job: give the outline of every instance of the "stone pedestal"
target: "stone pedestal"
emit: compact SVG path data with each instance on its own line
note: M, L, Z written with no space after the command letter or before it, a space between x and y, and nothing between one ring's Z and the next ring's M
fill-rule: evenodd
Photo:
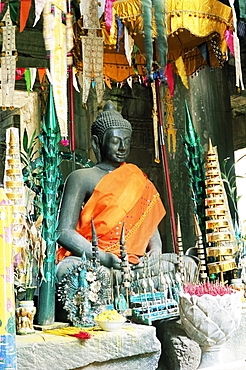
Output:
M84 369L89 370L97 369L104 370L132 369L137 370L154 370L158 368L158 363L161 351L161 345L156 336L156 329L150 326L125 324L123 328L113 332L106 332L102 331L91 338L83 341L77 338L52 335L41 332L37 332L33 335L25 336L17 336L17 360L18 370L34 369L45 370L50 369L69 370L73 369L80 370Z

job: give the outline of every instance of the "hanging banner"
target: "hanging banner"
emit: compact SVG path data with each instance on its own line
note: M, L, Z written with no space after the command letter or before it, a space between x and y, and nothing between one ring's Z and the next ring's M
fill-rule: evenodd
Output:
M15 308L14 285L13 259L12 252L12 207L11 202L7 197L2 186L0 189L0 265L0 344L0 369L9 369L16 370L16 348L15 335L16 331L15 320Z
M92 83L94 82L97 95L98 104L101 104L104 92L103 75L103 56L104 52L103 43L104 38L97 35L97 29L100 29L98 18L97 0L90 0L81 3L82 6L81 11L83 15L83 19L84 21L83 25L85 29L88 29L88 34L85 36L81 36L82 48L83 73L82 80L83 80L82 84L83 90L82 103L86 104L88 97L90 88Z
M46 50L50 50L50 67L51 83L53 86L53 94L55 103L55 107L62 137L68 137L67 118L67 48L66 25L63 21L64 15L66 12L66 2L57 0L52 2L48 0L45 4L43 15L44 19L44 25L43 30Z
M241 61L240 48L240 44L239 39L237 35L237 19L236 12L234 6L234 0L229 0L230 5L232 9L233 15L234 28L233 35L233 40L234 52L235 62L236 82L236 86L240 89L244 90L244 85L242 73Z
M6 24L2 27L3 39L2 46L1 69L1 77L2 107L3 111L7 107L13 108L14 104L15 75L16 65L16 57L14 54L16 53L15 40L15 26L13 26L10 14L9 6L2 20Z
M22 165L20 159L19 129L14 127L11 127L6 130L6 155L4 177L4 186L5 192L8 198L11 199L13 207L12 232L12 243L15 272L17 280L24 284L26 279L26 272L25 267L24 252L26 244L25 224L24 220L25 220L26 201L24 184L22 172Z

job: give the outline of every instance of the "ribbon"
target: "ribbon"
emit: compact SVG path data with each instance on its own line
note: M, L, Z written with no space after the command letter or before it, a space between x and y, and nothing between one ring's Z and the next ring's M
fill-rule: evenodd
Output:
M45 73L46 75L46 68L38 68L38 71L39 81L41 85L43 80Z
M132 89L132 77L131 75L128 79L127 77L127 82L130 88Z
M46 0L35 0L35 18L33 26L34 28L40 18L40 16L43 10Z
M79 93L80 93L80 90L77 82L76 75L75 71L76 71L75 67L72 67L72 71L73 85L74 89Z
M234 6L234 0L229 0L230 5L232 9L233 16L234 30L233 34L234 38L234 54L235 60L236 80L236 85L239 89L241 84L241 89L244 90L244 86L243 81L241 64L240 49L240 44L239 39L237 35L237 19L236 12Z
M31 77L30 70L29 68L25 70L24 75L26 83L26 87L29 94L30 93L31 87Z
M25 68L17 68L15 72L16 72L15 79L15 80L19 80L23 77L25 70Z
M26 25L26 24L29 14L31 6L31 0L21 0L20 5L20 31L21 33L24 29Z
M2 13L5 3L6 2L1 2L0 5L0 13Z
M133 50L134 44L134 40L129 33L125 25L124 28L124 42L125 54L128 62L130 66L132 65L132 61L131 57Z
M186 73L184 62L182 56L180 56L175 62L176 68L177 66L178 73L180 77L182 82L187 89L189 89L188 80Z
M207 62L208 66L210 66L209 53L208 49L207 42L205 42L203 43L199 45L198 44L198 48L200 51L204 60Z
M106 84L109 89L112 89L111 81L109 77L105 75L104 78L104 80Z
M117 15L116 14L117 30L117 36L116 51L119 52L120 48L120 40L123 30L123 23L119 16Z
M232 32L233 31L226 29L228 30L225 30L224 36L227 44L232 54L235 55L234 50L234 38Z
M105 0L100 0L102 1L98 2L98 18L99 20L104 12L105 4Z
M105 12L106 28L107 32L110 33L110 31L112 24L112 18L113 20L112 13L113 15L112 9L112 5L115 0L106 0L105 5Z
M170 93L173 98L174 96L174 78L172 68L172 64L170 63L168 63L165 68L164 74L167 81Z

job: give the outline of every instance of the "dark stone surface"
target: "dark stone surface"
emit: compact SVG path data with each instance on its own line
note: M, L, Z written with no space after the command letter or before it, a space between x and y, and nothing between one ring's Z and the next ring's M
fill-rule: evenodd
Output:
M159 365L158 370L196 370L198 367L200 362L201 352L199 345L194 341L188 338L186 334L182 328L181 324L179 320L160 320L153 323L157 331L157 337L160 341L162 345L162 353L161 357L159 361Z

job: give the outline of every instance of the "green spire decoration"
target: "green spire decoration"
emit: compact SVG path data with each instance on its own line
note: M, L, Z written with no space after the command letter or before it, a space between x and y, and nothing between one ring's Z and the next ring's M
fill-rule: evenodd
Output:
M190 179L190 184L192 191L192 197L194 201L194 213L197 214L200 228L202 232L203 236L205 236L205 213L204 200L206 196L205 189L205 178L204 163L201 158L203 150L200 141L199 137L195 131L189 110L189 108L186 99L185 102L185 108L186 112L185 125L185 139L184 141L185 151L187 158L186 165L189 171Z
M41 325L46 325L54 323L55 313L55 263L56 243L57 237L56 233L57 225L57 216L59 204L59 187L61 183L61 178L59 169L60 159L59 152L60 132L55 109L52 90L51 84L46 115L43 121L42 132L40 136L40 140L42 144L42 151L44 170L43 176L41 180L41 185L42 189L41 196L41 202L43 206L43 237L46 242L46 257L44 261L44 276L46 280L42 279L39 295L38 323Z

